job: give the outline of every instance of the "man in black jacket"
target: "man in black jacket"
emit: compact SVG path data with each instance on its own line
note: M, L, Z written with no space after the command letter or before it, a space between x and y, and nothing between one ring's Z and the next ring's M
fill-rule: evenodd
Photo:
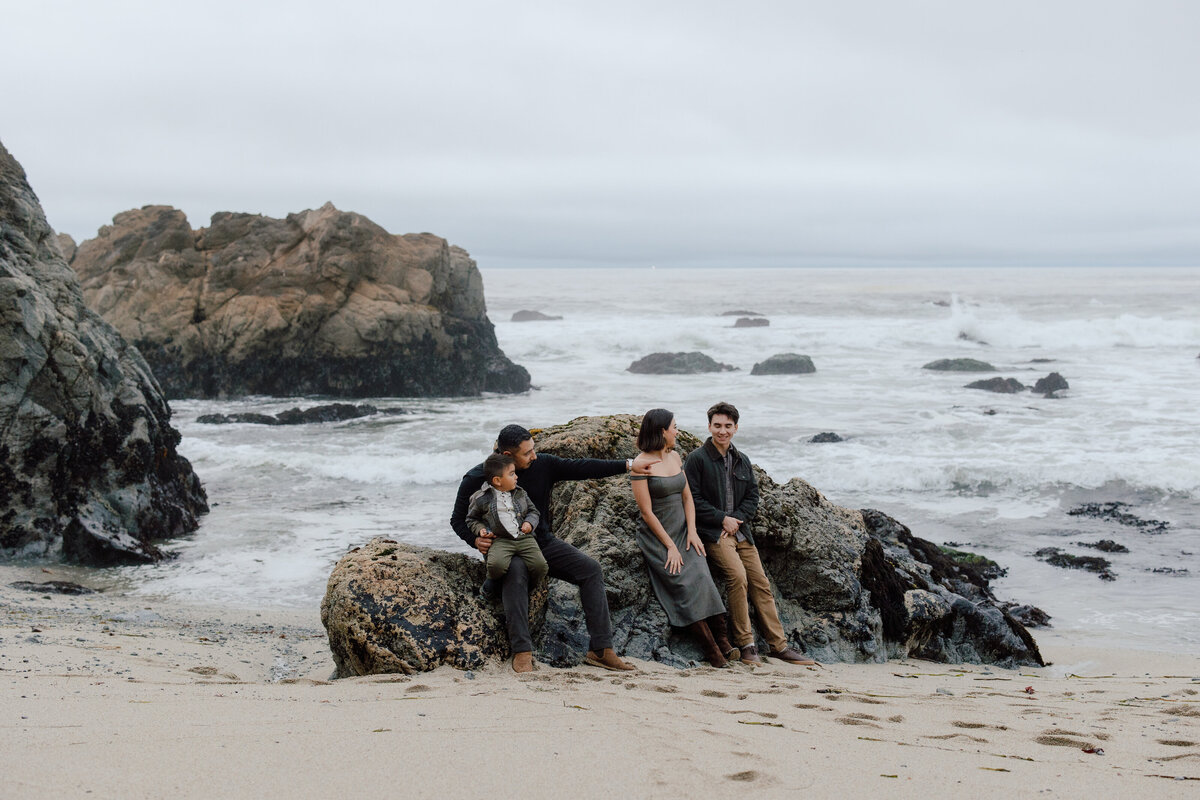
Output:
M519 425L507 425L497 437L496 452L511 454L515 462L518 483L542 514L534 536L549 566L549 576L578 585L589 636L589 648L585 659L587 663L612 670L633 670L633 666L618 657L612 647L612 626L601 567L594 559L553 535L550 500L553 485L559 481L603 478L629 471L644 474L656 460L644 455L625 460L565 459L550 454L538 456L531 433ZM502 596L511 648L513 652L512 668L518 673L533 670L532 643L529 627L529 574L522 561L514 559L503 581ZM477 536L468 529L466 515L470 497L485 481L482 462L465 474L458 490L450 522L457 535L486 556L494 537L494 533L486 531Z
M793 664L810 665L815 663L788 645L770 586L755 544L750 523L757 511L759 497L756 479L749 459L731 444L738 427L739 412L731 403L719 402L707 410L710 436L703 446L689 453L684 467L695 507L697 533L706 543L707 556L715 577L723 578L726 585L734 644L740 651L742 661L749 664L762 664L750 623L749 606L752 602L758 614L759 626L770 648L769 656Z

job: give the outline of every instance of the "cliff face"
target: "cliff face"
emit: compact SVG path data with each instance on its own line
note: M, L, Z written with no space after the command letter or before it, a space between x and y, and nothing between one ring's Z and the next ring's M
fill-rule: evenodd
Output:
M87 302L141 350L169 397L209 397L263 394L282 396L317 394L352 397L387 396L475 395L482 391L519 392L529 389L529 373L504 357L485 312L481 275L466 252L431 234L393 235L361 215L342 212L328 204L320 209L291 214L285 219L225 212L214 215L208 228L193 230L182 212L164 205L122 212L94 238L81 243L69 263L79 275Z
M154 541L195 530L197 515L207 511L204 492L188 461L176 452L180 434L170 426L170 410L145 360L108 324L85 305L76 274L68 266L21 167L0 144L0 556L64 557L90 564L152 561L162 557Z
M815 658L830 661L880 661L905 655L950 662L992 663L1007 666L1043 663L1035 641L1022 625L998 607L983 577L948 560L938 549L879 511L846 509L830 503L818 490L796 477L781 485L757 469L761 499L753 529L789 641ZM468 669L507 653L500 606L477 597L485 569L479 559L376 539L344 556L332 572L321 610L339 675L424 671L445 663ZM594 557L603 567L618 653L683 666L702 657L689 637L672 629L648 582L645 563L634 537L639 518L627 476L595 481L563 481L556 486L551 501L556 535ZM577 663L589 644L577 587L553 579L535 589L530 608L536 658L560 666ZM626 458L636 454L637 416L587 417L534 433L539 451L565 457ZM700 444L698 438L681 431L676 447L683 455Z

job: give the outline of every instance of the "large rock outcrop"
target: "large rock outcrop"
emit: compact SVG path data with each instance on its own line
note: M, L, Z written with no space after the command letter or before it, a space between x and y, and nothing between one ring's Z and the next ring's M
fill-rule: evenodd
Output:
M226 211L213 215L210 226L193 231L183 213L168 206L148 206L119 214L93 238L80 244L70 264L79 273L86 301L141 350L169 397L210 397L261 394L284 396L319 394L345 397L471 395L484 391L519 392L529 389L529 373L502 354L485 310L481 275L467 252L430 233L394 236L367 218L326 206L288 215L286 220Z
M877 661L908 655L953 662L980 662L1007 665L1042 663L1036 644L1025 629L996 605L984 577L944 556L937 547L880 512L846 509L829 503L816 489L796 477L782 485L757 470L762 502L754 530L762 558L775 586L780 613L791 643L822 660ZM507 652L499 605L475 596L485 570L477 558L377 540L346 555L333 570L321 610L340 675L427 670L445 662L466 669ZM594 556L604 568L618 651L630 656L683 666L700 657L690 640L671 628L648 583L645 567L633 536L639 516L626 477L564 483L555 488L552 508L557 535ZM537 658L555 665L577 664L588 645L577 588L556 580L539 588L531 607ZM535 434L540 452L569 457L625 458L635 454L636 416L582 418ZM695 436L681 432L677 445L684 454L701 443Z
M188 461L175 451L181 437L170 424L171 411L144 359L108 324L85 305L76 274L69 268L20 165L0 144L0 555L7 557L62 557L90 564L154 561L162 555L153 542L196 529L197 515L207 511L204 492Z

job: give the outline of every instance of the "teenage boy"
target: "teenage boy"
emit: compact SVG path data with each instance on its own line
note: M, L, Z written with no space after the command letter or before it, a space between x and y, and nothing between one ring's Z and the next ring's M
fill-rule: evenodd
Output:
M707 556L715 577L725 580L732 626L733 645L740 650L742 662L753 665L764 663L756 648L748 607L753 604L757 612L760 630L769 647L768 656L793 664L811 665L816 663L790 647L785 637L769 582L761 563L750 525L757 511L759 494L750 460L731 443L738 428L739 412L732 404L720 402L707 409L710 437L687 457L684 468L695 506L697 533L706 543Z

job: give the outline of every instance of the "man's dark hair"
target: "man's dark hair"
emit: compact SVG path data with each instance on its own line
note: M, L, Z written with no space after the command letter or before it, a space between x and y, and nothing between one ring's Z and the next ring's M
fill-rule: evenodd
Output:
M500 432L497 438L495 448L497 453L516 450L525 440L529 440L533 438L531 433L523 427L515 424L511 424L504 427Z
M665 430L670 427L671 423L675 416L671 411L665 409L657 408L646 412L642 420L637 436L636 445L642 452L653 452L662 450L665 445Z
M729 417L735 425L739 422L739 413L736 407L727 402L721 401L710 407L707 411L707 416L710 424L715 415L724 415Z
M488 456L484 462L484 473L486 481L491 485L494 478L502 476L508 467L516 462L511 455L500 453L495 453Z

